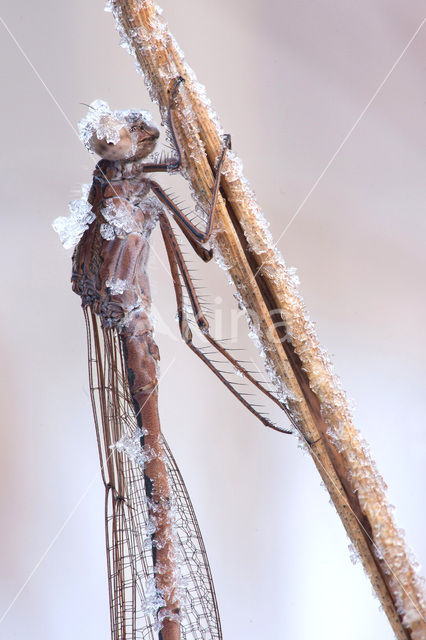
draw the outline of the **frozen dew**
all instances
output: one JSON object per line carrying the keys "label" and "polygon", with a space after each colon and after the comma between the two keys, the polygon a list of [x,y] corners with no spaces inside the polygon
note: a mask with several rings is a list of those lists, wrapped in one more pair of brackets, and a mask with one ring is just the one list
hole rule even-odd
{"label": "frozen dew", "polygon": [[[155,5],[155,16],[157,19],[152,21],[150,25],[149,31],[140,25],[127,29],[123,26],[124,22],[122,15],[122,10],[120,6],[112,0],[108,0],[105,7],[105,11],[112,13],[115,19],[116,27],[120,37],[120,45],[130,54],[134,57],[138,73],[143,72],[137,59],[136,50],[143,47],[145,52],[154,51],[162,46],[166,46],[170,40],[170,36],[167,25],[164,21],[159,19],[161,12],[160,8]],[[153,84],[148,74],[143,74],[146,86],[151,97],[154,101],[158,102],[155,92]],[[170,68],[169,73],[163,73],[172,79],[178,75],[176,68]],[[144,6],[144,0],[139,0],[136,4],[136,10]]]}
{"label": "frozen dew", "polygon": [[[156,530],[156,526],[155,523],[153,523],[151,519],[148,519],[146,525],[146,535],[153,536]],[[150,539],[149,538],[149,542],[150,546],[152,544],[152,540]]]}
{"label": "frozen dew", "polygon": [[113,227],[117,236],[123,233],[126,234],[130,233],[135,230],[135,224],[131,209],[129,208],[127,200],[117,205],[116,201],[117,199],[107,201],[105,205],[102,209],[102,214],[107,223],[112,227]]}
{"label": "frozen dew", "polygon": [[300,281],[299,276],[298,276],[296,267],[288,267],[287,269],[289,277],[295,287],[297,287],[300,285]]}
{"label": "frozen dew", "polygon": [[108,241],[113,240],[116,236],[115,230],[113,226],[109,224],[105,223],[100,225],[100,233],[103,238]]}
{"label": "frozen dew", "polygon": [[108,287],[110,295],[119,295],[123,293],[128,288],[128,284],[126,280],[123,280],[119,278],[115,278],[112,280],[107,280],[106,282],[106,286]]}
{"label": "frozen dew", "polygon": [[124,454],[128,457],[128,459],[138,466],[143,468],[146,463],[154,459],[156,453],[149,447],[141,445],[142,432],[140,429],[136,429],[132,435],[124,434],[115,444],[111,445],[111,449]]}
{"label": "frozen dew", "polygon": [[127,34],[122,24],[122,21],[120,20],[122,11],[120,7],[112,0],[107,0],[104,10],[108,12],[112,13],[116,20],[116,25],[120,38],[120,44],[126,51],[132,55],[135,55],[135,50],[130,37]]}
{"label": "frozen dew", "polygon": [[179,613],[175,613],[171,611],[167,608],[164,608],[159,611],[157,615],[158,621],[158,630],[161,630],[163,623],[165,619],[173,621],[180,622],[181,621],[181,617]]}
{"label": "frozen dew", "polygon": [[156,225],[160,214],[161,214],[164,209],[163,206],[158,199],[154,196],[146,196],[139,202],[139,207],[142,213],[146,213],[146,218],[144,226],[144,232],[145,236],[149,236],[153,229]]}
{"label": "frozen dew", "polygon": [[327,436],[329,437],[330,441],[334,446],[339,453],[343,452],[345,448],[340,439],[338,431],[334,428],[333,429],[329,427],[327,429]]}
{"label": "frozen dew", "polygon": [[226,178],[228,182],[235,182],[236,180],[240,180],[243,176],[243,164],[240,158],[231,150],[227,150],[222,171],[222,175]]}
{"label": "frozen dew", "polygon": [[[78,122],[79,137],[91,153],[93,153],[91,146],[91,140],[94,134],[98,135],[99,139],[105,136],[99,134],[108,130],[107,120],[112,121],[112,112],[107,102],[97,99],[90,104],[88,114]],[[113,142],[118,142],[119,138],[116,131],[109,130],[108,133],[109,137],[108,141]]]}
{"label": "frozen dew", "polygon": [[126,32],[124,29],[120,30],[119,29],[120,39],[120,46],[127,51],[130,55],[135,56],[135,49],[134,45],[132,41],[132,31],[130,36],[128,36]]}
{"label": "frozen dew", "polygon": [[[215,125],[218,135],[222,136],[224,132],[218,117],[212,106],[211,100],[208,98],[205,86],[199,82],[192,68],[185,62],[184,65],[186,74],[191,81],[199,99],[206,109],[211,120]],[[173,45],[181,55],[182,61],[184,58],[183,53],[180,49],[174,37],[170,33],[169,37]]]}
{"label": "frozen dew", "polygon": [[348,547],[350,558],[352,564],[355,565],[360,562],[360,557],[358,552],[354,545],[351,542],[348,546]]}
{"label": "frozen dew", "polygon": [[[152,116],[150,112],[146,110],[137,110],[133,109],[123,110],[111,110],[107,102],[99,99],[97,99],[90,104],[88,113],[85,117],[81,119],[78,125],[79,133],[80,138],[90,153],[94,153],[94,140],[104,140],[108,143],[116,144],[120,141],[122,129],[128,128],[131,123],[138,119],[142,119],[149,126],[152,122]],[[132,144],[129,153],[129,157],[135,153],[137,142],[137,133],[130,134]]]}
{"label": "frozen dew", "polygon": [[98,125],[96,131],[97,138],[101,140],[105,139],[107,143],[115,144],[119,142],[120,138],[120,132],[123,127],[123,123],[121,121],[115,120],[111,115],[107,114],[99,117]]}
{"label": "frozen dew", "polygon": [[148,581],[144,600],[142,603],[142,609],[141,613],[147,615],[156,616],[158,609],[165,606],[166,602],[160,590],[156,587],[155,580],[152,576]]}
{"label": "frozen dew", "polygon": [[[142,72],[137,56],[137,48],[146,52],[169,48],[174,49],[183,62],[185,56],[173,36],[169,31],[167,23],[161,17],[162,9],[155,4],[155,18],[151,21],[149,31],[140,25],[139,26],[125,30],[121,7],[112,0],[107,0],[105,11],[112,13],[115,19],[116,27],[120,37],[120,43],[135,59],[138,73]],[[205,87],[197,79],[192,69],[184,62],[185,73],[197,94],[200,101],[206,108],[217,129],[219,135],[223,135],[223,129],[207,95]],[[148,91],[153,101],[158,103],[157,90],[149,73],[142,74]],[[160,69],[163,79],[171,81],[180,74],[174,64],[168,67]],[[142,9],[144,4],[143,0],[139,0],[139,5]],[[190,121],[194,120],[192,115]]]}
{"label": "frozen dew", "polygon": [[53,229],[57,232],[65,249],[69,249],[73,248],[77,245],[83,234],[90,224],[95,219],[95,215],[92,211],[92,206],[88,201],[88,194],[91,186],[85,183],[82,187],[82,195],[80,199],[70,202],[69,205],[70,214],[66,217],[59,217],[54,220],[52,224]]}
{"label": "frozen dew", "polygon": [[149,125],[153,124],[153,117],[150,111],[146,110],[138,109],[130,109],[126,110],[117,110],[113,111],[114,118],[120,119],[124,122],[131,122],[137,119],[142,118],[145,123]]}
{"label": "frozen dew", "polygon": [[229,262],[224,259],[223,255],[216,250],[214,253],[214,256],[216,264],[223,270],[228,272],[230,268]]}

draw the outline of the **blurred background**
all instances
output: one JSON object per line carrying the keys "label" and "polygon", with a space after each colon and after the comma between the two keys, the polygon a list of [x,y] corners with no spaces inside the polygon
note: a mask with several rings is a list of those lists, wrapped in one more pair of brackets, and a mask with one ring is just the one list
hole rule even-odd
{"label": "blurred background", "polygon": [[[163,0],[164,16],[213,103],[239,155],[287,263],[297,267],[305,303],[355,405],[355,418],[389,487],[389,501],[397,506],[395,515],[420,563],[426,559],[424,485],[425,316],[425,197],[426,25],[421,29],[307,200],[308,194],[426,16],[423,1],[316,2],[233,0]],[[103,520],[103,496],[88,390],[85,332],[79,301],[70,289],[70,259],[50,225],[55,216],[67,215],[67,202],[79,196],[81,182],[90,182],[95,159],[87,153],[72,128],[87,111],[80,103],[103,97],[114,108],[153,108],[130,56],[120,47],[112,16],[103,12],[103,1],[4,3],[1,16],[19,45],[1,24],[2,147],[1,172],[2,233],[1,366],[0,531],[0,618],[26,583],[0,626],[0,636],[6,640],[108,639],[109,630]],[[150,268],[162,363],[161,416],[164,429],[189,488],[204,537],[215,580],[225,639],[292,638],[390,640],[394,635],[359,564],[351,564],[347,538],[309,457],[298,448],[296,439],[267,431],[242,407],[180,341],[175,319],[175,303],[158,230]],[[222,270],[212,263],[206,276],[214,304],[223,311],[225,329],[236,306]],[[166,183],[187,194],[183,179],[166,177]],[[284,236],[280,235],[303,201],[303,206]],[[245,345],[243,322],[238,322],[238,336]]]}

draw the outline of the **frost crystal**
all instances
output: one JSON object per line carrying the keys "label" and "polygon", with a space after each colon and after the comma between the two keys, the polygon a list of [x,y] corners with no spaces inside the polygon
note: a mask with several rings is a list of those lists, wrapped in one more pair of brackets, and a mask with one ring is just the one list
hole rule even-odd
{"label": "frost crystal", "polygon": [[93,151],[90,146],[90,140],[95,132],[100,140],[107,135],[107,142],[118,142],[120,137],[119,132],[123,125],[121,124],[120,128],[117,132],[117,125],[113,128],[113,114],[107,102],[97,99],[90,104],[90,108],[87,114],[78,124],[79,134],[80,138],[87,148],[93,153]]}
{"label": "frost crystal", "polygon": [[353,565],[356,565],[359,561],[360,563],[360,557],[358,552],[354,545],[352,543],[348,545],[349,555],[350,553],[350,559]]}
{"label": "frost crystal", "polygon": [[82,184],[82,197],[69,203],[69,207],[70,213],[68,217],[59,217],[54,220],[52,224],[53,229],[58,233],[61,241],[65,249],[70,249],[77,245],[84,232],[95,218],[95,214],[92,211],[92,206],[87,200],[90,187],[88,184]]}
{"label": "frost crystal", "polygon": [[108,280],[106,281],[106,285],[109,289],[110,294],[115,295],[119,295],[123,293],[128,288],[128,284],[126,280],[123,280],[119,278],[115,278],[114,280]]}
{"label": "frost crystal", "polygon": [[[98,99],[92,102],[88,114],[78,123],[79,134],[80,138],[90,153],[94,153],[93,148],[93,139],[94,135],[99,140],[105,139],[107,142],[115,144],[119,142],[120,138],[120,133],[123,127],[128,127],[130,122],[137,118],[141,118],[149,125],[152,121],[152,116],[149,111],[141,110],[111,110],[107,102]],[[130,155],[135,153],[137,141],[137,135],[136,133],[131,136],[132,143]]]}
{"label": "frost crystal", "polygon": [[102,210],[102,214],[107,223],[113,228],[116,235],[119,236],[123,234],[131,233],[134,229],[135,225],[132,213],[128,206],[128,202],[124,201],[117,206],[114,201],[108,200]]}
{"label": "frost crystal", "polygon": [[157,223],[159,215],[163,212],[164,208],[156,196],[146,196],[139,202],[139,207],[142,212],[147,214],[147,219],[144,224],[144,234],[149,235]]}
{"label": "frost crystal", "polygon": [[148,581],[147,586],[145,597],[142,607],[142,614],[156,616],[157,612],[160,607],[164,607],[166,603],[162,595],[160,590],[156,587],[154,578],[150,578]]}
{"label": "frost crystal", "polygon": [[114,227],[109,224],[105,223],[100,226],[100,233],[102,237],[106,240],[113,240],[116,236],[115,232]]}
{"label": "frost crystal", "polygon": [[142,431],[140,429],[136,429],[132,435],[126,434],[121,437],[114,445],[111,445],[111,449],[115,450],[120,453],[124,453],[129,459],[137,465],[143,468],[146,462],[150,461],[156,456],[151,447],[141,446]]}

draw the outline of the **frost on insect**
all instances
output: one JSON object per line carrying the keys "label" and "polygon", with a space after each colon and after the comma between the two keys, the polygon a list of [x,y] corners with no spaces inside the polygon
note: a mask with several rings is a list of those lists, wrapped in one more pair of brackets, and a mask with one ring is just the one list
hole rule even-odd
{"label": "frost on insect", "polygon": [[[151,616],[155,617],[157,612],[159,608],[164,607],[166,603],[160,590],[156,586],[154,576],[147,581],[147,586],[146,590],[145,597],[142,603],[142,608],[141,612],[145,615]],[[155,630],[159,630],[157,627]]]}
{"label": "frost on insect", "polygon": [[82,184],[82,195],[80,199],[70,202],[69,207],[70,213],[68,217],[59,217],[54,220],[52,224],[53,228],[59,235],[61,241],[65,249],[70,249],[75,247],[78,243],[84,232],[95,218],[95,214],[92,211],[92,207],[88,201],[88,194],[91,186],[87,184]]}
{"label": "frost on insect", "polygon": [[100,227],[100,233],[103,238],[108,241],[113,240],[116,236],[115,230],[113,226],[107,223],[103,223]]}
{"label": "frost on insect", "polygon": [[123,293],[129,287],[129,283],[125,280],[124,280],[117,277],[106,281],[106,285],[108,289],[110,294],[115,295],[119,295]]}
{"label": "frost on insect", "polygon": [[105,220],[114,230],[114,236],[120,237],[124,237],[128,234],[136,230],[134,218],[126,200],[118,203],[116,199],[106,201],[102,209],[102,215]]}
{"label": "frost on insect", "polygon": [[80,121],[78,126],[80,138],[91,153],[94,153],[90,143],[94,132],[100,140],[105,138],[107,142],[114,144],[118,142],[120,138],[120,133],[123,123],[116,119],[108,104],[102,100],[95,100],[90,105],[89,113]]}
{"label": "frost on insect", "polygon": [[143,469],[146,462],[152,461],[155,457],[155,451],[150,447],[146,445],[141,445],[141,439],[143,435],[142,429],[136,428],[133,434],[125,434],[114,444],[109,446],[111,449],[127,456],[130,461]]}
{"label": "frost on insect", "polygon": [[130,143],[127,157],[131,157],[135,153],[137,145],[137,133],[129,132],[128,128],[130,120],[142,117],[147,124],[151,124],[152,120],[152,116],[149,111],[141,110],[111,110],[107,102],[98,99],[91,103],[88,113],[78,124],[79,134],[80,138],[90,153],[97,153],[96,145],[100,141],[104,141],[108,144],[115,145],[121,141],[124,137],[130,136]]}
{"label": "frost on insect", "polygon": [[[175,462],[162,436],[152,441],[152,447],[142,443],[149,433],[147,429],[136,428],[129,404],[123,401],[128,392],[124,386],[118,394],[122,398],[119,407],[121,421],[117,421],[116,406],[112,400],[115,394],[106,388],[99,404],[109,413],[103,417],[114,424],[120,424],[121,433],[119,438],[109,445],[103,456],[105,469],[109,465],[120,470],[119,478],[112,485],[118,489],[112,496],[112,508],[107,520],[109,536],[108,550],[117,561],[115,568],[125,580],[117,594],[129,593],[128,609],[117,609],[120,622],[126,627],[126,637],[141,640],[152,638],[163,629],[165,623],[176,622],[181,630],[181,637],[187,640],[220,640],[221,636],[218,628],[216,603],[211,590],[209,569],[205,562],[205,551],[189,498]],[[156,490],[155,499],[145,496],[144,477],[149,464],[157,464],[157,460],[166,465],[170,486]],[[123,371],[111,370],[107,367],[106,373],[116,389],[116,383],[123,379]],[[153,549],[158,560],[153,562]],[[162,553],[163,562],[158,559]]]}

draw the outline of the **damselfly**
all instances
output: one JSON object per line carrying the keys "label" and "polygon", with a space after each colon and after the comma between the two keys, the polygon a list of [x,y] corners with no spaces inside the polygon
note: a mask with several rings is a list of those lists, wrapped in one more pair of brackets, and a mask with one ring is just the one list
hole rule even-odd
{"label": "damselfly", "polygon": [[175,157],[156,162],[148,160],[160,133],[151,123],[149,113],[139,111],[110,111],[106,103],[97,100],[81,124],[82,137],[88,147],[103,158],[96,166],[89,195],[75,205],[70,219],[59,218],[54,225],[67,247],[78,241],[73,258],[72,286],[82,300],[88,336],[90,388],[96,426],[102,475],[105,488],[105,518],[112,636],[114,640],[156,638],[163,640],[222,638],[222,634],[214,589],[205,549],[193,508],[177,465],[161,432],[158,411],[158,349],[154,341],[150,315],[151,297],[146,269],[151,231],[159,223],[167,252],[177,304],[180,331],[184,341],[242,403],[268,427],[287,433],[288,429],[278,427],[252,405],[225,376],[206,353],[194,343],[184,299],[185,290],[198,328],[210,345],[253,385],[288,414],[286,407],[274,396],[212,336],[175,234],[166,213],[170,214],[198,256],[207,263],[213,252],[205,247],[215,225],[215,207],[219,192],[221,170],[231,138],[226,135],[217,166],[211,201],[204,231],[190,221],[159,184],[146,176],[150,173],[180,170],[182,151],[174,127],[174,103],[181,79],[171,89],[167,122],[176,151]]}

